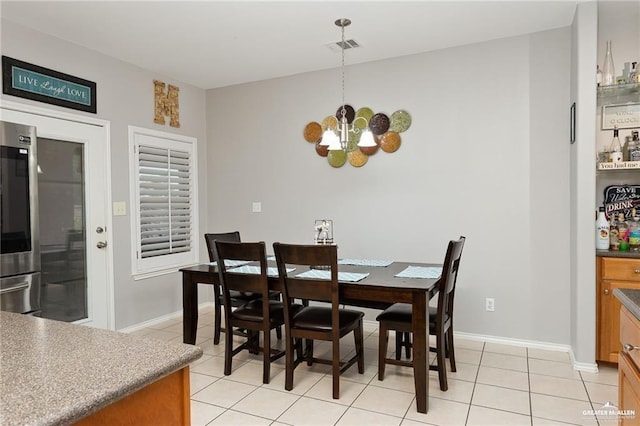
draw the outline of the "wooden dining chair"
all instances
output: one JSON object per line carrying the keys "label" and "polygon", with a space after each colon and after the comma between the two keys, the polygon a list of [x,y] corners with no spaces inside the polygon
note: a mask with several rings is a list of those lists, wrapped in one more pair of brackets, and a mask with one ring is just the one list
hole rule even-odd
{"label": "wooden dining chair", "polygon": [[[240,233],[237,231],[222,233],[205,233],[204,236],[208,251],[210,262],[216,261],[214,250],[214,241],[237,242],[241,241]],[[214,292],[214,344],[217,345],[220,341],[220,333],[226,330],[221,326],[222,310],[222,306],[224,302],[220,286],[214,284],[213,288]],[[250,301],[261,297],[260,295],[248,292],[241,292],[233,290],[230,293],[230,302],[232,307],[238,307],[243,305]],[[276,292],[270,292],[270,298],[274,300],[279,300],[281,296]],[[277,330],[277,336],[280,340],[282,336],[281,326]],[[243,332],[237,330],[236,334],[243,336]]]}
{"label": "wooden dining chair", "polygon": [[[456,371],[455,356],[453,337],[453,310],[455,289],[465,237],[461,236],[458,240],[449,241],[441,276],[439,282],[437,307],[429,306],[429,333],[436,336],[436,346],[428,348],[436,354],[436,365],[429,365],[430,370],[438,370],[440,388],[443,392],[448,389],[445,358],[449,358],[452,373]],[[412,329],[412,304],[396,303],[385,310],[376,317],[379,322],[379,345],[378,380],[384,380],[385,364],[391,364],[409,367],[413,365],[410,359],[410,352],[411,348],[410,333]],[[396,359],[387,358],[388,330],[394,330],[396,335]],[[401,360],[402,347],[405,347],[407,360]]]}
{"label": "wooden dining chair", "polygon": [[[269,299],[268,271],[265,246],[264,242],[225,242],[217,239],[214,243],[214,253],[218,263],[218,274],[221,285],[226,329],[225,336],[225,360],[224,375],[230,375],[232,370],[232,357],[244,350],[248,350],[253,353],[262,352],[263,356],[263,383],[270,383],[270,363],[278,359],[284,355],[284,351],[275,350],[271,348],[271,330],[284,324],[284,314],[282,302]],[[224,261],[229,259],[248,261],[259,263],[259,273],[236,272],[233,268],[227,268]],[[254,294],[259,296],[235,308],[231,302],[231,292],[242,292]],[[234,348],[234,333],[230,332],[235,328],[246,330],[246,341]],[[260,332],[263,337],[263,347],[259,346]]]}
{"label": "wooden dining chair", "polygon": [[[294,369],[305,360],[309,366],[315,362],[332,365],[333,389],[333,399],[339,399],[339,375],[357,362],[359,374],[364,373],[363,339],[363,312],[340,308],[337,260],[337,247],[333,245],[300,245],[282,244],[277,242],[273,244],[283,296],[285,318],[286,366],[285,389],[292,390]],[[343,363],[340,356],[340,338],[354,331],[355,355]],[[314,339],[332,342],[332,355],[330,359],[314,357],[313,348]],[[292,308],[294,298],[309,301],[329,302],[331,306],[306,306],[296,312]],[[300,278],[296,276],[310,267],[321,265],[320,273],[325,273],[329,277],[309,278]],[[302,339],[307,340],[303,353]],[[297,268],[289,274],[287,267]],[[296,356],[294,360],[294,348]]]}

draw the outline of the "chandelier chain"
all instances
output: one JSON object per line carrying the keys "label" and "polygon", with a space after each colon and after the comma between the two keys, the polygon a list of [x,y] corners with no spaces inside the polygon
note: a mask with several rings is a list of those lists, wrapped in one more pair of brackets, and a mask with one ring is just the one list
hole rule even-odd
{"label": "chandelier chain", "polygon": [[345,102],[345,74],[344,70],[345,64],[345,23],[343,18],[341,29],[342,34],[341,57],[341,62],[342,84],[342,108],[341,113],[343,117],[346,115]]}

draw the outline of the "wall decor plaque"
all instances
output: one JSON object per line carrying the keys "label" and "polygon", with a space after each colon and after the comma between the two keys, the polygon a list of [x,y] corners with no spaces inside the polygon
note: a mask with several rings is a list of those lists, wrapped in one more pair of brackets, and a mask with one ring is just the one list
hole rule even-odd
{"label": "wall decor plaque", "polygon": [[179,87],[169,84],[167,92],[165,92],[165,83],[154,79],[154,123],[165,125],[165,116],[168,116],[170,120],[169,126],[178,128],[180,127],[179,116]]}
{"label": "wall decor plaque", "polygon": [[613,129],[616,125],[619,129],[640,128],[640,103],[631,103],[633,104],[609,105],[602,106],[602,130],[608,130]]}
{"label": "wall decor plaque", "polygon": [[3,93],[14,96],[96,114],[96,83],[91,81],[2,55],[2,77]]}

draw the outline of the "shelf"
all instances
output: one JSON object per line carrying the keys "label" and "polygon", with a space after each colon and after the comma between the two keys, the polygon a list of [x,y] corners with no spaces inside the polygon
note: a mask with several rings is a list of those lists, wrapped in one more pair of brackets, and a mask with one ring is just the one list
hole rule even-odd
{"label": "shelf", "polygon": [[640,83],[633,83],[629,84],[620,84],[609,86],[599,86],[597,89],[598,104],[601,105],[629,102],[638,102],[638,96],[640,96]]}
{"label": "shelf", "polygon": [[616,163],[606,162],[601,162],[597,164],[597,170],[601,171],[606,170],[640,170],[640,161],[627,161],[623,162]]}

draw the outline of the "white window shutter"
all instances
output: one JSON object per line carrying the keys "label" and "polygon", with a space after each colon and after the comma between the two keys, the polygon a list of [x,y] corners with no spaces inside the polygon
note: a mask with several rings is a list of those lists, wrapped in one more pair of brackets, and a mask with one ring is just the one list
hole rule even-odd
{"label": "white window shutter", "polygon": [[197,225],[195,183],[196,179],[195,172],[194,147],[181,141],[164,138],[151,137],[147,134],[133,133],[135,156],[133,168],[136,174],[134,190],[136,194],[135,213],[136,251],[134,273],[142,273],[195,263],[197,259]]}

